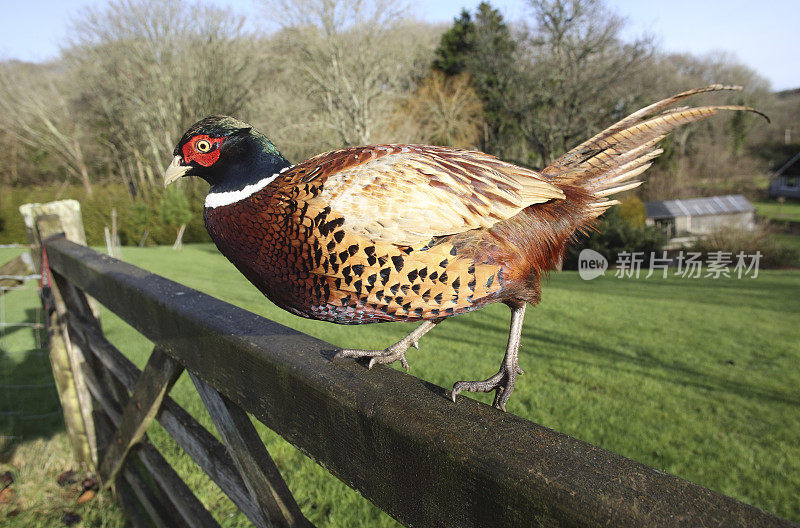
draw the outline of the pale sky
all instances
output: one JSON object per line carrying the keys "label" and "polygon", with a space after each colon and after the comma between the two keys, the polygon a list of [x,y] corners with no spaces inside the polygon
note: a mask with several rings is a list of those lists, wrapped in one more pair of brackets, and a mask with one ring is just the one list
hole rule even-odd
{"label": "pale sky", "polygon": [[[633,37],[646,33],[655,36],[662,50],[698,54],[721,50],[732,52],[738,59],[770,80],[774,90],[800,88],[800,2],[796,0],[710,0],[671,0],[657,3],[644,0],[606,0],[606,4],[618,14],[629,20],[625,35]],[[40,61],[56,57],[67,32],[68,21],[86,5],[103,5],[106,0],[0,0],[0,59],[17,59],[29,61]],[[472,10],[480,0],[417,0],[414,12],[417,17],[434,22],[450,22],[464,6]],[[525,0],[497,0],[490,3],[501,10],[508,20],[517,20],[529,16]],[[258,16],[257,0],[212,0],[216,6],[225,5],[255,21]]]}

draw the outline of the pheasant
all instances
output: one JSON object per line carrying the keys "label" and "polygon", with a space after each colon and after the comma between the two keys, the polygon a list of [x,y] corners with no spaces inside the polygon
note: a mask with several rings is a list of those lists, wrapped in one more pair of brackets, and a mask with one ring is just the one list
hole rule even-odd
{"label": "pheasant", "polygon": [[637,178],[662,151],[657,145],[672,129],[729,110],[759,112],[747,107],[730,105],[670,108],[675,103],[696,94],[741,88],[732,86],[714,85],[678,94],[637,111],[564,154],[540,172],[520,167],[481,152],[436,146],[388,144],[342,148],[292,166],[266,137],[244,122],[226,116],[210,116],[196,123],[181,137],[165,175],[165,185],[183,176],[198,176],[211,184],[204,208],[205,227],[221,252],[272,302],[296,315],[341,324],[361,324],[391,321],[422,322],[413,332],[383,350],[342,349],[335,357],[370,358],[369,367],[399,361],[408,370],[405,354],[427,332],[445,319],[501,301],[512,309],[507,350],[498,372],[484,381],[457,381],[451,392],[453,402],[461,391],[495,391],[494,406],[504,411],[521,369],[517,360],[526,305],[539,303],[543,276],[558,268],[566,247],[578,231],[586,233],[607,208],[619,202],[608,197],[639,185]]}

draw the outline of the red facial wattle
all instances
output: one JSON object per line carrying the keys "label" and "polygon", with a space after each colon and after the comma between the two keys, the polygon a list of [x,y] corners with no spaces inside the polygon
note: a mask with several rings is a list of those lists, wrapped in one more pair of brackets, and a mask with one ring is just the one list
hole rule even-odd
{"label": "red facial wattle", "polygon": [[[220,154],[219,148],[224,138],[217,138],[206,135],[196,135],[182,147],[183,159],[184,164],[195,162],[204,167],[209,167],[215,163],[219,158]],[[201,141],[205,141],[210,145],[210,149],[205,152],[198,150],[198,145]]]}

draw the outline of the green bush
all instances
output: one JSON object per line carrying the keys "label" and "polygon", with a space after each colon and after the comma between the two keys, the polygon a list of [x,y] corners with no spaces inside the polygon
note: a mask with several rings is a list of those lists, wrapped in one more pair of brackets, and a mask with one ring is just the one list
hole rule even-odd
{"label": "green bush", "polygon": [[[27,236],[22,218],[18,209],[21,204],[37,202],[41,203],[64,199],[77,199],[80,203],[88,245],[104,245],[104,226],[111,226],[111,209],[116,208],[118,216],[117,223],[120,240],[123,245],[136,245],[141,241],[145,228],[148,232],[147,245],[171,245],[175,239],[175,229],[161,219],[161,203],[164,189],[151,189],[148,196],[132,199],[126,187],[120,184],[98,185],[94,186],[92,196],[88,196],[81,186],[53,187],[5,187],[0,190],[0,243],[27,243]],[[183,238],[185,243],[210,241],[203,224],[202,212],[205,189],[198,185],[184,185],[182,194],[189,205],[191,216]]]}
{"label": "green bush", "polygon": [[629,252],[660,253],[667,241],[666,236],[660,228],[653,226],[638,225],[635,215],[633,221],[625,218],[622,211],[617,207],[612,207],[601,217],[597,232],[593,232],[588,236],[580,236],[577,242],[568,249],[564,259],[564,269],[577,269],[578,255],[582,249],[591,249],[601,254],[612,264],[617,261],[617,255],[623,252]]}
{"label": "green bush", "polygon": [[616,209],[620,217],[628,222],[631,226],[639,228],[645,226],[647,217],[644,203],[638,197],[631,197],[620,201],[622,202],[616,207]]}
{"label": "green bush", "polygon": [[192,217],[191,206],[188,199],[181,189],[174,186],[167,189],[162,197],[160,207],[160,215],[161,219],[164,223],[178,229],[181,225],[190,223]]}
{"label": "green bush", "polygon": [[129,223],[135,235],[139,236],[140,246],[145,244],[151,228],[151,212],[147,205],[143,202],[135,202],[131,208],[129,214]]}

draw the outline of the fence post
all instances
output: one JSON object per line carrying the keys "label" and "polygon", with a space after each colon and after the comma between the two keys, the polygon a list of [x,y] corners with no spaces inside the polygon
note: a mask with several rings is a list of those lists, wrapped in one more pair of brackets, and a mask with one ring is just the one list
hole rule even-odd
{"label": "fence post", "polygon": [[32,247],[32,255],[36,272],[40,271],[41,245],[41,239],[38,233],[36,219],[41,216],[52,215],[58,217],[60,228],[44,237],[63,232],[67,239],[78,244],[86,245],[86,240],[79,202],[75,200],[63,200],[46,203],[31,203],[20,205],[19,210],[23,217],[29,242]]}
{"label": "fence post", "polygon": [[[93,401],[83,378],[84,356],[70,340],[67,327],[67,309],[60,291],[53,280],[43,281],[42,300],[46,315],[49,355],[56,385],[64,416],[66,431],[78,462],[95,472],[97,465],[97,441],[92,417]],[[42,241],[51,236],[63,233],[68,240],[85,245],[85,238],[79,203],[73,199],[42,204],[25,204],[20,207],[28,235],[35,267],[45,277],[49,277],[49,271],[42,268]]]}

